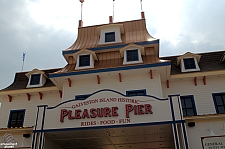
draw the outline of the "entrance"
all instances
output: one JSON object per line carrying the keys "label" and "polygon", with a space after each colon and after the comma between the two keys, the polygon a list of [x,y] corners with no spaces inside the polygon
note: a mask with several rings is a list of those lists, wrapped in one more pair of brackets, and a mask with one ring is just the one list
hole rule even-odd
{"label": "entrance", "polygon": [[119,127],[95,129],[81,130],[66,131],[50,132],[45,133],[44,149],[102,149],[174,149],[174,140],[172,126],[171,124],[164,124],[162,125],[139,126],[127,127]]}

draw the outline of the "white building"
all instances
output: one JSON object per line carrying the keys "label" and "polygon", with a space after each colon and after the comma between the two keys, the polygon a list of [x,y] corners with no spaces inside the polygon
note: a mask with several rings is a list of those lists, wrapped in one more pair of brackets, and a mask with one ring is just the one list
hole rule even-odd
{"label": "white building", "polygon": [[28,72],[22,72],[16,73],[14,83],[0,91],[0,97],[2,105],[0,113],[0,144],[2,148],[7,147],[41,149],[204,149],[220,149],[225,148],[225,66],[224,57],[225,51],[195,54],[188,52],[179,56],[159,57],[159,40],[152,37],[146,29],[144,14],[142,11],[142,19],[138,20],[115,23],[110,19],[110,24],[82,27],[82,21],[79,22],[78,35],[77,39],[72,46],[63,51],[63,55],[68,63],[64,68],[45,70],[34,69]]}

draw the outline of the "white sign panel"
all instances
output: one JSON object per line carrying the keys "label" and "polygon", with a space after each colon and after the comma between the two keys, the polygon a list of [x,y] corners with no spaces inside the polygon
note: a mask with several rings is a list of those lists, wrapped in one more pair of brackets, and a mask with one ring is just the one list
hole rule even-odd
{"label": "white sign panel", "polygon": [[125,125],[143,123],[161,122],[165,122],[172,121],[171,110],[170,104],[169,100],[161,100],[151,97],[142,96],[130,97],[125,97],[115,92],[105,91],[106,92],[101,92],[94,95],[85,100],[75,100],[63,103],[58,106],[51,108],[46,109],[44,129],[57,129],[70,128],[93,127],[99,126],[120,125]]}
{"label": "white sign panel", "polygon": [[202,141],[203,149],[225,149],[225,136],[216,136],[212,137],[202,137]]}

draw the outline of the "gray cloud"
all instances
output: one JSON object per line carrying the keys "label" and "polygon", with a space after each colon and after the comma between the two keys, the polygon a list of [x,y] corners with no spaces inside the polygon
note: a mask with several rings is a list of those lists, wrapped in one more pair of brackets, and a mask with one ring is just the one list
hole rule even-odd
{"label": "gray cloud", "polygon": [[[27,52],[24,69],[28,71],[34,68],[42,69],[63,67],[66,63],[61,53],[61,52],[73,43],[76,37],[76,34],[65,30],[57,30],[52,26],[48,27],[38,24],[29,16],[29,12],[27,7],[28,3],[28,0],[1,0],[0,3],[0,53],[0,67],[1,71],[0,76],[1,79],[0,84],[0,88],[6,87],[13,81],[15,72],[21,71],[22,61],[22,53]],[[181,31],[177,37],[177,43],[173,44],[168,40],[158,37],[156,38],[160,38],[160,56],[183,54],[188,51],[196,53],[210,51],[225,50],[225,33],[224,35],[225,27],[225,1],[223,0],[218,1],[212,0],[203,1],[187,0],[184,3],[180,16],[181,16],[179,21],[181,25]],[[152,17],[146,18],[149,32],[153,36],[160,30],[150,22],[158,18],[157,16],[145,15]],[[151,10],[150,9],[145,12],[151,14]],[[34,2],[38,2],[38,0],[33,0]],[[76,27],[74,27],[75,31]]]}

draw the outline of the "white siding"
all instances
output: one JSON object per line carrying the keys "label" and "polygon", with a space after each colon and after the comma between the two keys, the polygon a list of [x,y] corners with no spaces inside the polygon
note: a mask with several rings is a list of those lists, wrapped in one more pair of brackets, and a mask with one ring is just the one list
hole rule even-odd
{"label": "white siding", "polygon": [[206,77],[206,85],[203,84],[203,80],[200,76],[197,80],[197,86],[194,85],[194,78],[190,80],[184,80],[174,81],[170,81],[170,88],[168,88],[166,87],[166,83],[162,83],[164,97],[166,97],[170,94],[180,94],[181,96],[186,95],[193,95],[194,97],[196,107],[198,116],[199,115],[208,114],[214,114],[216,113],[214,104],[213,102],[212,93],[225,92],[225,88],[224,77]]}
{"label": "white siding", "polygon": [[3,98],[3,100],[0,115],[0,128],[6,128],[8,124],[8,119],[10,114],[10,110],[13,110],[26,109],[24,123],[23,127],[28,126],[34,126],[36,117],[37,107],[39,105],[44,105],[55,106],[55,105],[60,103],[61,102],[61,98],[59,98],[59,94],[57,93],[43,94],[43,98],[44,99],[40,100],[38,93],[35,95],[31,95],[31,99],[29,102],[25,93],[19,96],[13,96],[12,101],[13,102],[9,102],[7,97]]}
{"label": "white siding", "polygon": [[201,138],[202,137],[210,136],[210,132],[211,132],[209,129],[209,125],[211,125],[212,130],[215,135],[224,135],[225,130],[221,128],[223,128],[224,121],[219,121],[211,120],[213,121],[200,122],[196,122],[194,127],[188,127],[187,125],[187,131],[188,137],[190,148],[191,149],[202,149]]}
{"label": "white siding", "polygon": [[131,90],[133,90],[146,89],[147,93],[147,94],[162,98],[162,94],[161,83],[160,75],[155,73],[152,80],[150,78],[148,73],[142,73],[144,74],[134,75],[134,74],[122,76],[122,82],[119,82],[118,76],[110,77],[100,77],[101,81],[99,85],[97,82],[97,78],[93,79],[95,78],[90,79],[86,78],[82,80],[77,80],[72,82],[72,87],[68,87],[68,85],[67,80],[64,84],[63,88],[63,101],[74,99],[76,94],[77,95],[90,94],[102,89],[110,89],[118,91],[126,95],[126,91]]}

